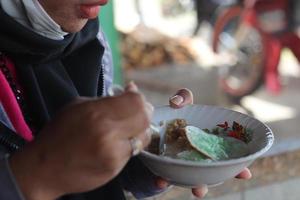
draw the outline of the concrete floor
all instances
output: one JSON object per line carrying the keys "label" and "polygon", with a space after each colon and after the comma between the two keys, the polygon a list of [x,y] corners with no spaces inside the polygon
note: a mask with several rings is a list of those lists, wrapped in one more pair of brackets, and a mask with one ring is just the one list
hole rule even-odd
{"label": "concrete floor", "polygon": [[[232,193],[215,198],[212,198],[204,197],[203,200],[267,200],[265,199],[272,200],[299,200],[300,195],[299,186],[300,182],[300,178],[296,178],[294,179],[288,180],[283,182],[277,183],[262,187],[253,189],[251,189],[236,193]],[[194,200],[199,199],[191,195],[177,195],[177,197],[164,198],[162,199],[165,200]],[[158,197],[157,198],[153,198],[153,200],[161,200],[162,198]]]}
{"label": "concrete floor", "polygon": [[[296,179],[290,180],[283,182],[274,184],[258,188],[247,190],[239,193],[235,193],[226,195],[216,198],[203,198],[206,200],[267,200],[265,199],[274,200],[299,200],[300,196],[299,186],[300,182],[300,178]],[[182,200],[184,199],[179,199]]]}

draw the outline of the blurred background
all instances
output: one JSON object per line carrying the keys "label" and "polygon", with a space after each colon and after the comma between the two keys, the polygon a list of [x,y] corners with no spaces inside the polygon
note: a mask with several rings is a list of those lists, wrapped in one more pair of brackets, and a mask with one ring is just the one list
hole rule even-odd
{"label": "blurred background", "polygon": [[[275,143],[271,150],[260,159],[254,162],[250,167],[254,176],[250,181],[232,180],[221,185],[210,189],[209,194],[203,199],[218,200],[263,200],[267,198],[274,200],[298,200],[300,196],[300,191],[297,187],[300,183],[300,132],[298,126],[300,122],[300,78],[299,60],[300,56],[299,22],[300,12],[299,1],[275,0],[130,0],[112,0],[101,12],[100,20],[106,33],[113,52],[115,68],[115,83],[124,84],[132,79],[153,105],[163,105],[168,103],[168,99],[178,88],[187,87],[193,91],[196,104],[216,105],[236,110],[253,116],[269,125],[275,134]],[[177,187],[173,187],[166,192],[150,199],[157,200],[185,200],[194,199],[189,190]],[[133,199],[128,193],[128,199]]]}

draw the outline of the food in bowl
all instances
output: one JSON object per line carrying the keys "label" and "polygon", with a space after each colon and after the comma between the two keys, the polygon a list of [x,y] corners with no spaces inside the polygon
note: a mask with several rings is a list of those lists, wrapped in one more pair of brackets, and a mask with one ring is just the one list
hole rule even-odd
{"label": "food in bowl", "polygon": [[[149,150],[144,150],[137,156],[154,174],[163,178],[173,184],[186,187],[195,187],[203,185],[203,184],[211,186],[217,185],[225,181],[234,177],[247,167],[254,161],[260,157],[270,149],[274,141],[274,136],[271,129],[265,124],[259,120],[245,114],[217,106],[199,105],[189,105],[179,109],[174,109],[167,106],[160,106],[155,108],[152,120],[152,124],[158,124],[163,121],[169,122],[175,119],[185,119],[188,125],[200,128],[207,128],[211,131],[223,124],[226,128],[225,121],[227,121],[229,126],[232,128],[234,121],[241,125],[249,131],[249,142],[245,136],[248,153],[244,156],[236,158],[220,160],[198,161],[196,162],[192,160],[180,159],[168,156],[164,156],[159,154],[150,153]],[[161,135],[165,134],[165,131],[160,131]],[[157,142],[160,136],[156,134]],[[220,135],[221,133],[222,127],[220,127]],[[235,134],[231,133],[233,138]]]}
{"label": "food in bowl", "polygon": [[158,134],[153,136],[149,151],[158,155],[179,159],[194,161],[210,162],[214,161],[225,160],[242,157],[249,154],[247,143],[251,141],[252,130],[245,128],[234,120],[231,127],[226,120],[223,124],[218,124],[212,130],[206,129],[203,130],[197,127],[189,125],[184,119],[175,119],[165,123],[160,123],[166,126],[163,140],[165,144],[161,146],[165,149],[160,151],[159,138]]}

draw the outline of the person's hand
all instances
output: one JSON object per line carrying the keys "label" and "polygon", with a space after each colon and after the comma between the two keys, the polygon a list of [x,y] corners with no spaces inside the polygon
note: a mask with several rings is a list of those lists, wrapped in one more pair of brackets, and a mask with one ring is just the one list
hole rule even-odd
{"label": "person's hand", "polygon": [[[169,103],[171,107],[176,108],[181,108],[186,105],[194,103],[193,102],[193,96],[192,92],[188,89],[185,88],[183,89],[178,90],[174,96],[170,98]],[[208,191],[208,190],[207,186],[201,186],[203,187],[194,188],[193,187],[192,192],[196,197],[200,198],[203,198],[206,194]],[[236,176],[236,178],[243,179],[250,179],[252,175],[251,174],[250,170],[247,168],[241,172],[241,173]],[[156,180],[156,184],[158,188],[163,189],[169,186],[169,183],[165,180],[161,178],[157,178]]]}
{"label": "person's hand", "polygon": [[149,126],[152,110],[148,105],[144,98],[130,86],[129,86],[125,92],[118,96],[99,99],[82,99],[68,105],[41,131],[35,141],[27,145],[23,150],[12,155],[10,159],[10,165],[20,188],[26,199],[30,200],[41,199],[46,200],[55,199],[65,194],[81,192],[91,190],[105,184],[117,175],[122,169],[132,155],[132,148],[130,142],[131,138],[136,137],[142,141],[142,148],[146,146],[150,141],[150,136],[146,131]]}

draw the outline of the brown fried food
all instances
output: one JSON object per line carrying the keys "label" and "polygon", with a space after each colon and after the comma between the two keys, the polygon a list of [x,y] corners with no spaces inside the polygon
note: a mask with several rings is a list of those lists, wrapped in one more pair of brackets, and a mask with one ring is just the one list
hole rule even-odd
{"label": "brown fried food", "polygon": [[190,145],[186,137],[186,132],[185,128],[187,125],[187,124],[186,120],[182,119],[176,119],[167,124],[166,135],[166,144],[172,144],[176,143],[178,147],[179,147],[183,149],[189,149],[190,147]]}
{"label": "brown fried food", "polygon": [[147,148],[148,151],[154,154],[160,155],[159,154],[159,148],[160,136],[157,134],[153,134],[151,137],[151,141],[148,147]]}

